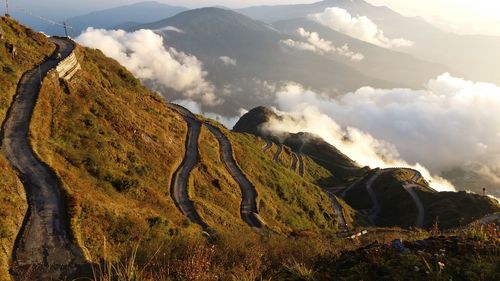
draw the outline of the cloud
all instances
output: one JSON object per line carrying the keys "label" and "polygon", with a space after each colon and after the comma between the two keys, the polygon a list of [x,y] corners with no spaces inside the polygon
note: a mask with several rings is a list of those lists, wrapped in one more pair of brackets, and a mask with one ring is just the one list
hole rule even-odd
{"label": "cloud", "polygon": [[168,26],[158,29],[153,30],[153,31],[158,32],[169,31],[181,34],[182,34],[186,33],[182,30],[176,27],[172,26]]}
{"label": "cloud", "polygon": [[304,51],[308,51],[316,53],[321,55],[328,54],[336,54],[350,58],[353,61],[360,61],[364,59],[364,55],[360,53],[356,53],[350,50],[349,46],[346,44],[341,47],[336,47],[331,41],[321,38],[318,33],[306,31],[304,28],[298,28],[296,32],[308,42],[301,42],[290,39],[280,41],[285,45],[290,48],[299,50]]}
{"label": "cloud", "polygon": [[122,30],[109,30],[89,28],[76,39],[82,45],[94,48],[99,49],[106,55],[115,59],[123,65],[137,77],[144,81],[148,81],[165,88],[172,89],[179,93],[182,97],[200,101],[203,105],[212,106],[223,102],[214,95],[214,86],[206,80],[207,72],[203,70],[203,65],[196,57],[176,50],[176,49],[164,46],[163,38],[159,35],[150,30],[141,30],[129,33]]}
{"label": "cloud", "polygon": [[[276,130],[305,131],[317,134],[362,165],[387,167],[392,166],[420,166],[419,170],[429,174],[437,174],[456,167],[483,167],[475,172],[488,175],[493,179],[498,176],[500,157],[500,117],[497,112],[500,107],[500,87],[486,83],[477,83],[443,74],[427,83],[426,88],[421,90],[401,89],[376,89],[368,87],[334,98],[306,89],[296,83],[290,83],[276,92],[276,102],[278,109],[289,114],[290,122],[277,122],[269,124],[270,128]],[[434,179],[434,183],[446,184],[438,179]],[[426,172],[423,167],[428,168],[430,172]]]}
{"label": "cloud", "polygon": [[172,102],[179,105],[184,107],[189,110],[195,114],[200,114],[208,118],[214,119],[225,126],[227,128],[231,130],[240,118],[242,116],[248,112],[248,110],[241,108],[238,111],[240,116],[235,116],[231,117],[223,116],[216,113],[210,112],[204,112],[201,107],[198,103],[192,100],[176,100]]}
{"label": "cloud", "polygon": [[315,21],[332,29],[358,39],[386,48],[410,47],[415,43],[404,38],[390,39],[384,35],[384,31],[379,28],[372,20],[365,16],[354,17],[349,12],[344,9],[335,7],[325,8],[323,12],[315,14],[309,15],[310,19]]}
{"label": "cloud", "polygon": [[222,56],[218,58],[225,64],[223,65],[230,66],[235,66],[237,65],[237,61],[236,60],[231,58],[227,56]]}

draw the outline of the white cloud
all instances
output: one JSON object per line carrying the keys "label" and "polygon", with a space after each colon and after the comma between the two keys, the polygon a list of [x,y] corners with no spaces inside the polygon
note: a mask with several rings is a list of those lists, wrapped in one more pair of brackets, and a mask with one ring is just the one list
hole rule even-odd
{"label": "white cloud", "polygon": [[414,45],[414,42],[408,40],[403,38],[390,39],[385,36],[383,31],[371,20],[365,16],[360,16],[356,17],[351,15],[349,12],[344,9],[336,7],[325,8],[323,12],[315,14],[309,15],[309,18],[332,29],[350,36],[382,47],[389,48],[408,47]]}
{"label": "white cloud", "polygon": [[285,45],[290,48],[299,50],[304,51],[310,51],[321,55],[328,54],[336,54],[347,57],[354,61],[360,61],[364,59],[364,55],[360,53],[356,53],[350,50],[349,46],[346,44],[341,47],[336,47],[331,41],[321,38],[318,33],[306,31],[304,28],[298,28],[296,32],[308,42],[301,42],[290,39],[280,41]]}
{"label": "white cloud", "polygon": [[227,117],[216,113],[210,112],[204,112],[201,107],[198,103],[192,100],[176,100],[172,102],[179,105],[184,107],[189,110],[195,114],[199,114],[204,116],[215,120],[222,124],[227,128],[232,129],[237,122],[240,118],[242,116],[248,112],[248,110],[241,108],[238,111],[240,116]]}
{"label": "white cloud", "polygon": [[[379,166],[383,167],[392,166],[414,166],[420,163],[432,172],[426,174],[437,174],[455,167],[473,167],[477,163],[486,166],[476,171],[483,174],[488,173],[494,178],[490,172],[499,170],[500,156],[500,118],[497,111],[500,106],[500,87],[486,83],[476,83],[444,74],[429,82],[424,90],[398,89],[377,89],[365,87],[334,99],[306,89],[299,85],[291,83],[277,92],[276,101],[279,109],[290,113],[291,121],[286,123],[269,124],[274,130],[307,131],[319,135],[362,165]],[[351,142],[341,141],[346,135]],[[434,179],[434,184],[440,183],[439,179]],[[419,170],[426,172],[421,166]]]}
{"label": "white cloud", "polygon": [[172,26],[168,26],[158,29],[153,30],[156,32],[158,32],[169,31],[182,34],[186,33],[182,30],[176,27]]}
{"label": "white cloud", "polygon": [[150,30],[141,30],[129,33],[122,30],[110,30],[87,28],[76,40],[83,45],[101,50],[106,55],[115,59],[123,65],[137,77],[142,80],[149,81],[173,89],[181,94],[184,98],[188,98],[200,101],[203,105],[212,106],[221,103],[221,100],[216,97],[214,93],[214,86],[206,80],[207,72],[203,70],[203,65],[196,57],[179,51],[173,48],[165,47],[162,37]]}
{"label": "white cloud", "polygon": [[225,64],[223,65],[230,66],[235,66],[237,65],[237,61],[236,60],[231,58],[227,56],[222,56],[218,58]]}

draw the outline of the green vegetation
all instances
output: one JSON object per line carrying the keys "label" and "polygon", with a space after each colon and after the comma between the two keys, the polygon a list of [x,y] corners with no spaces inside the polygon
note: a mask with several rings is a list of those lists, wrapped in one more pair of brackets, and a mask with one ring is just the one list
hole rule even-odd
{"label": "green vegetation", "polygon": [[[183,216],[171,199],[169,192],[172,175],[183,159],[187,127],[182,117],[168,106],[162,98],[147,89],[124,68],[98,51],[77,46],[76,54],[83,69],[70,81],[60,80],[55,73],[49,74],[44,81],[30,126],[30,139],[37,156],[52,167],[61,180],[67,197],[74,236],[105,280],[328,280],[342,276],[354,280],[380,273],[389,275],[391,267],[397,273],[406,274],[411,266],[435,266],[436,261],[428,257],[424,263],[416,250],[404,255],[384,246],[397,237],[412,241],[428,238],[430,234],[423,230],[383,229],[368,228],[369,233],[355,240],[337,238],[337,217],[330,201],[318,185],[345,184],[344,175],[337,177],[334,169],[304,155],[305,171],[304,178],[290,170],[291,150],[285,147],[278,164],[272,160],[277,146],[263,153],[264,140],[252,135],[231,132],[214,121],[198,117],[220,128],[232,143],[234,156],[239,166],[257,190],[259,214],[269,227],[259,232],[251,229],[240,219],[241,190],[221,162],[218,142],[206,128],[202,128],[199,143],[200,162],[191,173],[189,193],[199,213],[215,231],[209,236]],[[53,51],[53,45],[43,36],[22,27],[10,19],[2,18],[1,26],[7,35],[0,45],[1,84],[0,116],[3,120],[15,93],[15,88],[22,74]],[[23,187],[5,159],[0,154],[0,241],[3,247],[0,257],[0,280],[8,279],[8,260],[26,209]],[[466,233],[444,233],[465,242],[465,249],[470,250],[471,241],[482,241],[477,252],[462,259],[463,251],[452,252],[444,270],[429,272],[431,278],[465,276],[478,279],[475,274],[480,269],[493,277],[499,253],[487,250],[485,245],[498,251],[498,242],[489,229],[477,228]],[[484,197],[475,197],[458,193],[437,197],[430,192],[418,191],[423,200],[439,213],[473,219],[499,207],[495,202],[485,202]],[[399,212],[408,198],[400,183],[411,175],[395,173],[379,179],[376,189],[384,206],[394,206],[391,212]],[[341,204],[349,224],[359,228],[363,223],[355,209],[370,208],[371,204],[362,183]],[[4,40],[16,45],[19,59],[12,59]],[[337,162],[347,165],[355,165],[335,150],[331,149]],[[375,242],[379,254],[357,249]],[[407,207],[405,216],[414,217],[414,210]],[[359,266],[352,261],[367,253]],[[358,170],[368,178],[374,171]],[[442,210],[448,203],[454,206],[447,212]],[[404,280],[408,275],[393,275]],[[445,216],[446,223],[456,223]],[[468,260],[478,256],[477,262]],[[401,200],[393,205],[390,200]]]}
{"label": "green vegetation", "polygon": [[[4,38],[0,40],[0,123],[2,124],[15,94],[17,84],[24,72],[32,68],[46,57],[50,55],[54,49],[54,45],[49,42],[43,35],[36,33],[20,25],[15,21],[9,18],[3,17],[0,20],[0,27],[4,32]],[[0,152],[0,245],[2,245],[2,251],[0,251],[0,280],[8,280],[8,265],[15,239],[20,228],[27,208],[26,200],[23,187],[21,183],[7,161]],[[12,47],[15,47],[17,53],[16,57],[12,57]]]}

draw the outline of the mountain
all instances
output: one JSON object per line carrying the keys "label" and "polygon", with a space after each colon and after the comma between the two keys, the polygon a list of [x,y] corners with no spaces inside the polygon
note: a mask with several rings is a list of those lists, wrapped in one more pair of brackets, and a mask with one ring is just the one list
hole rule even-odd
{"label": "mountain", "polygon": [[[249,243],[258,242],[261,233],[267,232],[276,241],[304,232],[321,237],[327,233],[336,233],[338,229],[337,217],[329,199],[314,182],[318,174],[328,175],[328,171],[312,164],[304,178],[282,166],[276,165],[261,149],[263,142],[257,138],[231,132],[215,121],[196,116],[175,105],[166,103],[161,97],[146,88],[123,67],[98,51],[71,44],[59,45],[63,57],[56,58],[55,43],[68,42],[62,39],[51,39],[20,25],[12,19],[3,17],[0,21],[2,33],[0,72],[2,90],[0,120],[2,124],[20,114],[33,115],[20,126],[30,133],[22,134],[3,127],[0,153],[1,193],[0,240],[4,250],[0,255],[0,280],[9,279],[8,266],[18,279],[35,279],[25,267],[33,267],[45,274],[54,274],[67,259],[71,249],[84,254],[87,260],[123,260],[140,242],[142,252],[149,257],[150,250],[163,243],[186,247],[177,253],[186,253],[198,241],[206,241],[202,233],[209,233],[226,251],[230,244],[236,254],[240,244],[233,241],[245,236]],[[46,65],[55,65],[68,54],[68,47],[75,59],[66,61],[80,63],[70,67],[77,72],[69,80],[48,69]],[[14,106],[27,98],[13,99],[15,95],[25,95],[26,91],[36,91],[38,74],[44,79],[38,95],[30,95],[34,108]],[[27,163],[12,157],[12,145],[27,145],[23,153],[32,153]],[[254,217],[265,225],[252,232],[247,217]],[[66,254],[60,258],[37,260],[52,251],[62,251]],[[39,193],[32,183],[32,179],[43,180],[44,193]],[[345,205],[347,223],[353,225],[352,209]],[[9,48],[13,42],[23,59],[16,59]],[[60,249],[54,249],[52,241],[60,239],[66,241]],[[27,77],[35,76],[19,84],[22,75],[32,68]],[[11,136],[20,137],[22,142],[6,141]],[[36,214],[46,209],[52,210],[41,217]],[[179,268],[174,274],[179,277],[186,273]],[[36,248],[27,254],[24,245]],[[28,243],[16,243],[16,236]],[[176,256],[179,262],[190,257]],[[283,155],[283,162],[290,159],[288,155]],[[38,178],[34,171],[42,174]]]}
{"label": "mountain", "polygon": [[[325,59],[321,56],[306,52],[291,52],[285,49],[280,42],[291,37],[278,31],[271,26],[254,20],[229,10],[214,8],[204,8],[188,11],[164,20],[135,27],[134,30],[145,28],[156,30],[170,26],[180,29],[182,33],[163,31],[165,44],[187,53],[192,54],[202,61],[209,75],[208,77],[217,87],[221,91],[228,85],[232,91],[231,97],[226,99],[225,103],[217,109],[222,113],[233,116],[239,108],[247,108],[256,106],[260,104],[272,104],[274,100],[273,93],[264,85],[278,85],[282,82],[292,81],[336,95],[367,85],[378,87],[402,86],[399,82],[389,81],[372,78],[339,61]],[[226,65],[219,59],[222,55],[231,58],[236,61],[236,66]]]}
{"label": "mountain", "polygon": [[414,56],[395,50],[386,49],[348,36],[310,20],[302,18],[280,21],[273,23],[273,27],[287,34],[293,38],[297,37],[297,29],[302,28],[310,32],[316,32],[321,38],[332,42],[336,46],[340,47],[347,44],[352,51],[363,54],[364,59],[360,61],[354,61],[341,56],[330,56],[329,58],[335,60],[339,60],[360,72],[368,76],[389,81],[398,81],[406,86],[416,89],[420,89],[430,80],[445,72],[457,72],[444,65],[418,59]]}
{"label": "mountain", "polygon": [[304,18],[310,14],[322,12],[329,7],[337,7],[345,9],[352,15],[367,16],[381,29],[388,38],[405,38],[414,42],[414,46],[410,48],[401,48],[400,51],[413,55],[418,58],[448,66],[460,76],[477,81],[482,81],[500,84],[500,63],[496,60],[492,60],[500,46],[500,37],[475,35],[460,35],[443,31],[419,18],[405,17],[384,6],[374,6],[362,0],[327,0],[311,4],[267,6],[253,7],[237,10],[239,12],[255,19],[270,23],[289,20]]}
{"label": "mountain", "polygon": [[[48,38],[6,16],[0,19],[0,121],[2,125],[0,137],[0,244],[0,280],[63,280],[67,279],[134,276],[146,280],[230,280],[235,279],[332,280],[340,272],[348,279],[357,280],[383,273],[402,281],[417,268],[432,268],[424,277],[435,278],[465,276],[470,279],[496,274],[496,234],[491,227],[466,226],[471,222],[486,215],[478,224],[494,222],[500,208],[497,202],[482,196],[464,193],[435,193],[417,171],[403,169],[380,170],[361,167],[337,149],[315,136],[306,134],[287,134],[271,138],[277,143],[269,143],[268,136],[229,131],[216,121],[195,115],[179,105],[170,103],[146,87],[118,62],[105,56],[101,51],[83,47],[67,38]],[[250,111],[237,126],[242,131],[259,132],[258,126],[271,118],[280,118],[272,111],[263,107]],[[438,264],[433,253],[446,252],[446,271],[431,270]],[[362,265],[372,265],[361,270],[349,262],[363,254]],[[247,29],[259,31],[262,27],[249,20]],[[411,230],[414,225],[426,227],[417,231]],[[458,231],[440,232],[439,227]],[[350,175],[342,175],[342,171],[352,171]],[[278,143],[284,136],[285,144]]]}
{"label": "mountain", "polygon": [[[234,128],[235,132],[247,133],[261,137],[273,142],[279,147],[285,145],[298,156],[307,156],[317,164],[331,172],[332,178],[320,178],[317,182],[327,194],[334,194],[345,200],[352,207],[365,216],[366,220],[378,226],[405,226],[430,227],[438,217],[442,228],[452,228],[464,220],[468,222],[499,210],[498,202],[485,196],[463,192],[436,192],[422,176],[419,171],[405,168],[393,168],[385,169],[365,167],[361,168],[363,163],[356,163],[336,148],[317,136],[306,133],[273,132],[265,129],[265,124],[273,119],[279,119],[284,118],[267,107],[257,107],[242,116]],[[276,153],[281,153],[279,148]],[[407,206],[416,206],[411,208]]]}
{"label": "mountain", "polygon": [[[72,27],[71,34],[75,37],[88,27],[102,28],[107,29],[126,23],[134,22],[137,25],[143,23],[154,21],[173,16],[179,13],[187,10],[187,8],[168,5],[152,1],[141,2],[104,10],[92,12],[87,14],[66,19],[65,22]],[[64,30],[58,26],[51,25],[47,27],[43,30],[48,34],[55,35],[64,35]]]}

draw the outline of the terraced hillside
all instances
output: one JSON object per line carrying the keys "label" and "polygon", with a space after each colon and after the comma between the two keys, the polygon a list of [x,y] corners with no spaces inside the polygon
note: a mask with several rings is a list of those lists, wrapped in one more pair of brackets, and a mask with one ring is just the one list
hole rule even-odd
{"label": "terraced hillside", "polygon": [[[90,266],[105,277],[143,276],[145,280],[230,280],[293,277],[301,281],[311,265],[320,268],[325,261],[334,259],[341,251],[353,250],[360,245],[357,240],[347,244],[342,236],[361,227],[376,225],[410,225],[420,219],[419,198],[425,209],[424,225],[428,225],[434,215],[460,216],[464,221],[443,220],[450,227],[466,223],[478,216],[498,210],[498,206],[480,197],[467,194],[435,194],[423,179],[414,173],[399,175],[398,171],[372,170],[360,166],[320,139],[308,135],[309,143],[298,142],[303,135],[290,135],[282,145],[276,138],[230,131],[215,121],[197,116],[178,106],[167,102],[146,88],[123,67],[97,50],[81,47],[66,39],[47,38],[31,31],[9,18],[2,18],[0,27],[5,33],[0,42],[2,136],[0,197],[0,239],[2,243],[0,280],[10,280],[9,270],[15,280],[62,279]],[[390,229],[370,229],[369,239],[387,242],[395,237],[416,239],[429,236],[426,232],[412,232],[394,228]],[[415,206],[415,212],[395,221],[384,215],[391,199],[393,193]],[[73,51],[81,67],[69,80],[60,78],[54,67]],[[456,206],[457,212],[442,209],[450,202]]]}
{"label": "terraced hillside", "polygon": [[[87,261],[97,261],[105,256],[110,260],[121,260],[139,241],[146,246],[188,237],[201,237],[202,229],[179,209],[172,197],[170,188],[176,172],[185,158],[195,153],[185,146],[188,134],[188,124],[181,113],[154,93],[148,90],[124,68],[98,51],[76,46],[75,54],[82,68],[69,80],[60,79],[55,71],[49,72],[43,81],[30,124],[28,142],[36,157],[53,172],[59,183],[54,189],[60,191],[67,207],[71,239],[83,252]],[[256,137],[230,132],[218,123],[198,116],[203,125],[197,140],[199,157],[194,166],[185,176],[186,195],[201,219],[209,224],[211,233],[228,237],[236,237],[241,233],[253,232],[249,226],[264,225],[268,235],[285,236],[305,231],[319,235],[335,234],[338,229],[337,217],[328,198],[313,181],[311,175],[301,176],[273,162],[262,150],[263,142]],[[2,77],[7,77],[2,83],[3,117],[11,106],[17,83],[24,72],[42,62],[45,54],[50,55],[55,46],[42,35],[34,33],[8,18],[2,18],[2,29],[6,31],[5,41],[16,40],[17,55],[34,54],[30,62],[10,58],[2,43]],[[1,224],[3,252],[2,276],[7,276],[8,264],[17,262],[13,242],[20,231],[27,204],[19,177],[7,162],[0,158],[0,166],[5,172],[0,191],[3,195]],[[326,170],[317,165],[314,174],[329,174]],[[250,185],[254,188],[254,195],[245,195]],[[249,222],[245,216],[259,213]],[[245,205],[248,198],[254,200],[254,205]],[[228,162],[232,153],[233,163]]]}
{"label": "terraced hillside", "polygon": [[245,114],[234,127],[235,131],[248,133],[270,140],[280,146],[284,144],[294,153],[307,156],[317,165],[329,171],[331,177],[316,177],[315,182],[328,194],[334,194],[343,199],[365,219],[370,225],[389,227],[431,227],[437,220],[443,228],[452,228],[460,225],[464,225],[500,210],[500,206],[497,201],[488,197],[462,192],[455,193],[451,192],[445,193],[435,192],[417,170],[401,168],[383,169],[365,167],[361,168],[362,163],[355,163],[340,151],[319,137],[306,133],[293,134],[289,133],[283,133],[277,134],[263,130],[263,125],[273,118],[280,120],[280,116],[271,110],[264,107],[258,107]]}

